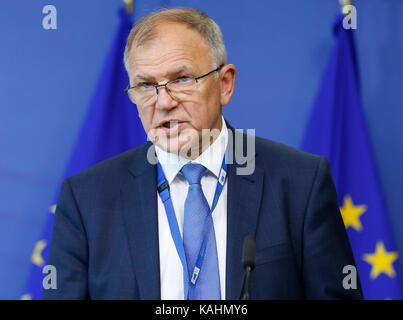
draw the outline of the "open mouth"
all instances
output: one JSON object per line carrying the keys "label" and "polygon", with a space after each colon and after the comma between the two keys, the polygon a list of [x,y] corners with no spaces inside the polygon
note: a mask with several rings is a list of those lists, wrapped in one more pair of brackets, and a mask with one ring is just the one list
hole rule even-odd
{"label": "open mouth", "polygon": [[177,120],[173,120],[171,121],[167,121],[161,124],[160,127],[165,134],[166,135],[168,136],[173,135],[178,133],[182,126],[183,126],[184,122],[180,122]]}
{"label": "open mouth", "polygon": [[165,128],[172,128],[176,126],[177,124],[178,126],[178,121],[168,121],[162,124],[164,125],[161,125]]}

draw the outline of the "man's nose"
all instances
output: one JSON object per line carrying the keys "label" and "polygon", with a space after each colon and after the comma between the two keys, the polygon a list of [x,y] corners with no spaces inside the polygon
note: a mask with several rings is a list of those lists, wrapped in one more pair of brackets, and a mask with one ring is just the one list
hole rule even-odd
{"label": "man's nose", "polygon": [[156,104],[157,108],[162,109],[168,110],[178,105],[178,102],[175,100],[170,92],[168,87],[164,86],[158,88],[157,100]]}

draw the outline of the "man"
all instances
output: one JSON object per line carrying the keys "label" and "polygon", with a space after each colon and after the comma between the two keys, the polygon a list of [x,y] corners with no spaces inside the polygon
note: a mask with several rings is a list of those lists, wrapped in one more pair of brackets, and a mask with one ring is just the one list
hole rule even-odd
{"label": "man", "polygon": [[336,194],[327,160],[271,141],[238,133],[222,118],[222,107],[228,104],[233,93],[236,74],[236,66],[226,63],[225,47],[219,27],[206,15],[194,9],[175,9],[156,12],[144,18],[134,26],[128,39],[124,58],[130,81],[127,91],[130,98],[137,105],[139,116],[151,142],[110,159],[64,181],[57,207],[48,263],[57,268],[57,289],[44,291],[44,299],[239,299],[243,292],[244,271],[242,264],[242,247],[245,236],[252,235],[256,244],[256,266],[250,277],[250,299],[361,299],[362,295],[359,281],[356,289],[343,289],[343,267],[355,263],[338,207]]}

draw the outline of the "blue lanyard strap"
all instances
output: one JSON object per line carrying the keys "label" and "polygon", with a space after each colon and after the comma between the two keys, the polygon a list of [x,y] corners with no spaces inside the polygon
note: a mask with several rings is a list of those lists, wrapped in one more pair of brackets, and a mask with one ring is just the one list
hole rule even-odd
{"label": "blue lanyard strap", "polygon": [[157,188],[165,208],[171,233],[175,246],[183,267],[184,275],[184,290],[186,299],[194,299],[194,290],[203,264],[207,243],[208,235],[211,230],[213,221],[211,216],[217,204],[225,184],[227,173],[226,155],[225,153],[223,160],[217,183],[217,185],[212,206],[208,215],[205,220],[202,233],[202,242],[193,272],[191,277],[189,280],[189,276],[184,247],[175,213],[170,195],[169,186],[159,162],[157,162]]}
{"label": "blue lanyard strap", "polygon": [[[179,228],[173,206],[172,201],[170,197],[169,186],[162,172],[161,166],[157,162],[158,178],[158,190],[162,201],[165,207],[166,212],[171,233],[177,252],[180,258],[181,262],[183,266],[184,276],[184,280],[185,288],[184,287],[185,294],[188,290],[187,286],[188,280],[188,272],[187,268],[186,257],[182,240]],[[161,184],[159,183],[163,180]]]}

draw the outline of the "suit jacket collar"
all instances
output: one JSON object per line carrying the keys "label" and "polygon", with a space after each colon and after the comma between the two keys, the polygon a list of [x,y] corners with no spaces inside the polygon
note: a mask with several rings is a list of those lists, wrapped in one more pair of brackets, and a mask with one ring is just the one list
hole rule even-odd
{"label": "suit jacket collar", "polygon": [[[160,278],[157,197],[156,186],[156,163],[154,147],[149,141],[135,152],[128,169],[129,173],[123,178],[121,188],[121,198],[124,227],[128,241],[135,274],[141,299],[160,299]],[[241,295],[244,275],[242,263],[242,251],[244,236],[255,234],[263,187],[263,178],[264,170],[256,165],[255,159],[257,154],[250,154],[247,161],[254,161],[255,169],[251,175],[239,175],[238,169],[243,167],[239,155],[247,155],[246,135],[238,132],[226,122],[229,135],[228,145],[229,153],[233,155],[233,163],[228,164],[227,229],[226,290],[226,299],[239,299]],[[235,143],[236,139],[241,139],[242,145]]]}

